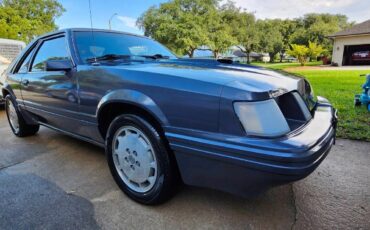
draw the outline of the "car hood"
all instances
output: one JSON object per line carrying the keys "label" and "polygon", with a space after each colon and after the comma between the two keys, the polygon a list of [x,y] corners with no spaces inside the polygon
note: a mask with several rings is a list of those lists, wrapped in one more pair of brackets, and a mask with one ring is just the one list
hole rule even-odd
{"label": "car hood", "polygon": [[251,92],[266,92],[281,89],[288,91],[297,90],[302,79],[288,74],[270,70],[263,68],[246,65],[232,64],[224,64],[214,60],[192,59],[180,59],[174,60],[151,62],[140,64],[117,66],[113,68],[123,68],[127,70],[133,70],[141,72],[185,78],[200,81],[227,86],[239,88]]}

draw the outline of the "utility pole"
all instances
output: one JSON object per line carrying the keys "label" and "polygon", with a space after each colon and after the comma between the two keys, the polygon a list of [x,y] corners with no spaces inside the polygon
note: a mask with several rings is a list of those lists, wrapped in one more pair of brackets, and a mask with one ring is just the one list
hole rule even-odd
{"label": "utility pole", "polygon": [[119,14],[115,13],[110,17],[109,22],[109,30],[111,30],[111,20],[112,20],[114,16],[118,15]]}

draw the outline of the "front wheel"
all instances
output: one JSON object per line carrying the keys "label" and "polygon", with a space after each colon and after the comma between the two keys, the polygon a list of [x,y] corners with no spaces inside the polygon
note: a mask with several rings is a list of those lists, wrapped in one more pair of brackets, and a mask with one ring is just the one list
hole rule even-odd
{"label": "front wheel", "polygon": [[8,94],[5,98],[5,108],[9,124],[13,133],[17,136],[20,137],[24,137],[36,134],[39,130],[39,125],[31,125],[27,124],[22,115],[16,106],[16,104],[13,98],[9,95]]}
{"label": "front wheel", "polygon": [[109,168],[116,182],[123,192],[127,194],[132,199],[140,203],[151,205],[161,203],[169,199],[172,195],[176,186],[176,170],[175,165],[170,156],[170,153],[166,147],[163,140],[155,128],[144,119],[136,115],[130,114],[125,114],[114,119],[109,128],[106,140],[106,151]]}

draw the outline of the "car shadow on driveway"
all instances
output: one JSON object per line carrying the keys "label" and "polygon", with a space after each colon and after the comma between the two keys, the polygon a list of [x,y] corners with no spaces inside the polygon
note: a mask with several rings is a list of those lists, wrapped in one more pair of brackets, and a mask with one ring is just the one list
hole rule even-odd
{"label": "car shadow on driveway", "polygon": [[5,173],[0,173],[0,208],[1,212],[0,221],[0,229],[32,229],[36,228],[47,229],[100,229],[94,218],[94,211],[93,204],[85,198],[69,194],[53,183],[34,174],[23,174],[13,175]]}

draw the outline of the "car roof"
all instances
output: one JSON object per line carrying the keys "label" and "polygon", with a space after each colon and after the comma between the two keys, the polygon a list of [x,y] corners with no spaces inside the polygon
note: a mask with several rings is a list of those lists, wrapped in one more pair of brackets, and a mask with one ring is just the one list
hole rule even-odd
{"label": "car roof", "polygon": [[126,32],[122,31],[110,30],[106,29],[88,28],[65,28],[67,29],[63,29],[47,33],[40,36],[35,39],[36,40],[52,36],[63,33],[78,32],[101,32],[116,33],[123,34],[127,35],[140,37],[144,38],[148,38],[148,37],[136,34]]}

